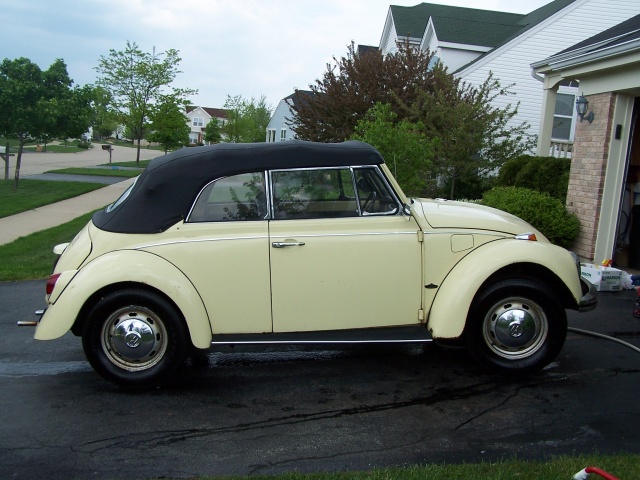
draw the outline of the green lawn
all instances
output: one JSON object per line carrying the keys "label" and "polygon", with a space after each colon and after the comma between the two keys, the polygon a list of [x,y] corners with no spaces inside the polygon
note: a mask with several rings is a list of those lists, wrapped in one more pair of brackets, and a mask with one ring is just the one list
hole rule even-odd
{"label": "green lawn", "polygon": [[90,219],[93,213],[89,213],[62,225],[31,234],[4,245],[0,245],[0,281],[13,281],[28,280],[48,277],[51,273],[52,267],[56,256],[52,251],[53,247],[58,244],[70,242]]}
{"label": "green lawn", "polygon": [[21,179],[19,183],[17,191],[13,189],[14,180],[0,180],[0,218],[5,217],[70,198],[104,187],[104,184],[80,182],[54,181],[56,182],[35,180]]}

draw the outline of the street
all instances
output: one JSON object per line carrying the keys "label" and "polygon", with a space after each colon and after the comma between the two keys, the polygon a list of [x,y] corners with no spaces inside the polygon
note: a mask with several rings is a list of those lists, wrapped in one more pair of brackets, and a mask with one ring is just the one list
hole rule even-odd
{"label": "street", "polygon": [[[616,343],[571,332],[557,361],[542,372],[526,378],[510,378],[480,371],[464,350],[417,346],[230,348],[209,353],[206,361],[188,367],[175,387],[138,393],[125,392],[98,377],[85,361],[80,339],[70,335],[46,343],[33,340],[34,329],[15,326],[17,320],[33,319],[32,311],[44,307],[44,281],[0,284],[0,450],[0,478],[58,479],[79,478],[113,479],[272,474],[291,471],[304,472],[359,470],[417,464],[491,461],[501,458],[543,459],[559,454],[640,452],[640,401],[640,354]],[[570,326],[601,332],[640,346],[640,320],[631,315],[636,292],[601,293],[599,308],[586,314],[570,313]]]}

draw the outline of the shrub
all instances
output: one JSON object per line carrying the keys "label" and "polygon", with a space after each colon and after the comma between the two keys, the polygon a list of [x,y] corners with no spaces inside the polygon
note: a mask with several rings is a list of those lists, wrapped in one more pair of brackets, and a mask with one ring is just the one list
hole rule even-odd
{"label": "shrub", "polygon": [[90,142],[86,141],[87,140],[82,140],[78,142],[77,147],[83,149],[89,149],[91,146]]}
{"label": "shrub", "polygon": [[560,200],[549,195],[530,189],[519,187],[497,187],[484,193],[482,204],[502,210],[517,216],[535,227],[553,243],[568,249],[577,237],[580,225],[578,218],[573,214],[568,212]]}
{"label": "shrub", "polygon": [[502,167],[498,176],[497,185],[504,186],[524,187],[546,193],[565,202],[567,193],[571,160],[564,158],[529,156],[524,155],[507,161]]}

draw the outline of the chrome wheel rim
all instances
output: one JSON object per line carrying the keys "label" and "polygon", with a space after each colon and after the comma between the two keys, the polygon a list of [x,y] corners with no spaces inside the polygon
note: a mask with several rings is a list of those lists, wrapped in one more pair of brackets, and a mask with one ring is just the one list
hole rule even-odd
{"label": "chrome wheel rim", "polygon": [[492,352],[505,359],[515,360],[529,357],[538,351],[544,344],[548,334],[548,320],[544,311],[537,303],[529,299],[514,297],[497,302],[488,312],[483,323],[483,337],[486,344]]}
{"label": "chrome wheel rim", "polygon": [[165,327],[160,317],[146,307],[130,306],[119,309],[112,314],[103,325],[101,337],[102,348],[109,360],[117,366],[129,371],[139,371],[149,369],[158,363],[163,357],[167,348],[167,335]]}

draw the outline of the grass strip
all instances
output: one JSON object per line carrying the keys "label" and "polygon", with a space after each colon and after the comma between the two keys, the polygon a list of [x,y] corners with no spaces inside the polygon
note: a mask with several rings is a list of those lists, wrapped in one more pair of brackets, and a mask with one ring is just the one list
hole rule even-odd
{"label": "grass strip", "polygon": [[0,181],[0,218],[9,216],[87,193],[96,190],[105,186],[105,185],[97,183],[79,182],[59,181],[48,181],[20,179],[18,189],[13,190],[13,180],[4,180]]}
{"label": "grass strip", "polygon": [[101,164],[97,166],[102,167],[108,168],[113,166],[122,167],[130,167],[139,168],[143,169],[147,167],[152,160],[140,160],[139,164],[135,161],[121,162],[115,162],[108,164]]}
{"label": "grass strip", "polygon": [[126,170],[114,168],[92,168],[73,167],[69,168],[59,169],[45,172],[45,173],[50,174],[84,175],[95,176],[123,177],[130,178],[140,175],[142,173],[142,169],[138,170]]}
{"label": "grass strip", "polygon": [[45,278],[49,276],[56,256],[52,251],[53,247],[58,244],[70,242],[91,218],[94,213],[89,213],[64,224],[19,238],[12,242],[4,245],[0,245],[0,281],[15,281]]}
{"label": "grass strip", "polygon": [[[392,480],[504,480],[510,479],[525,480],[570,480],[577,473],[588,466],[595,466],[604,470],[622,480],[640,478],[640,455],[628,454],[619,455],[587,455],[555,457],[545,462],[533,462],[518,460],[508,460],[475,464],[456,464],[413,466],[405,468],[380,469],[371,471],[309,474],[291,473],[271,476],[231,477],[199,477],[209,479],[223,478],[227,480]],[[588,477],[601,478],[594,474]]]}

